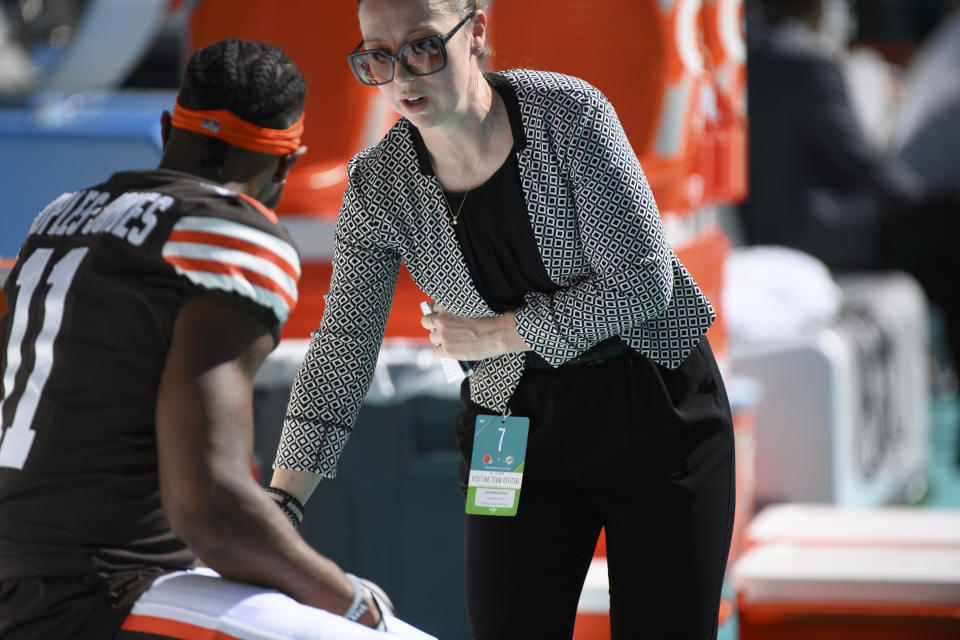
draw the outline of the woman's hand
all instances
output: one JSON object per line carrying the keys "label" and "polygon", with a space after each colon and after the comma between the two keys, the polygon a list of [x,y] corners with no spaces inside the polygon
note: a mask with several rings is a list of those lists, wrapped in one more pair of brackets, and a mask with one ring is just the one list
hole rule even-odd
{"label": "woman's hand", "polygon": [[449,313],[437,304],[432,304],[433,313],[424,315],[421,320],[422,326],[429,331],[429,338],[434,347],[434,352],[437,356],[469,361],[481,360],[503,354],[531,350],[517,331],[514,311],[500,316],[477,318],[466,318]]}

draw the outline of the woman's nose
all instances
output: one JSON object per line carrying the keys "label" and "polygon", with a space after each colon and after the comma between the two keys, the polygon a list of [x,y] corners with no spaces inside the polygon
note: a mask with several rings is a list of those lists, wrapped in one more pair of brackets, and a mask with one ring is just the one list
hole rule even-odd
{"label": "woman's nose", "polygon": [[394,77],[394,81],[403,82],[407,82],[413,78],[414,74],[409,71],[405,66],[398,61],[396,61],[395,64]]}

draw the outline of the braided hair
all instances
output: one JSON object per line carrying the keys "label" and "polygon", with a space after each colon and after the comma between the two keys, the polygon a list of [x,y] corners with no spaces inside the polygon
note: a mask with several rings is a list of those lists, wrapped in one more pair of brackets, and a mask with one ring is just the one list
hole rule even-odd
{"label": "braided hair", "polygon": [[261,127],[283,130],[296,122],[303,110],[306,93],[306,80],[281,48],[258,42],[228,38],[213,43],[195,52],[190,58],[177,101],[184,107],[197,110],[226,109],[242,119]]}

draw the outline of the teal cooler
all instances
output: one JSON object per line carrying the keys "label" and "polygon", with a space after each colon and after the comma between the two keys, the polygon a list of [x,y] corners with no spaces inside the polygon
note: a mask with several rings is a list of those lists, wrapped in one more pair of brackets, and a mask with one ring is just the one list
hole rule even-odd
{"label": "teal cooler", "polygon": [[[323,481],[307,504],[302,536],[318,551],[337,562],[345,570],[370,579],[382,586],[396,605],[399,618],[440,638],[468,638],[464,596],[464,500],[455,481],[459,462],[453,423],[460,410],[456,384],[445,384],[439,365],[428,371],[416,365],[390,365],[388,374],[397,383],[391,396],[377,392],[377,380],[360,411],[356,425],[342,455],[336,479]],[[290,384],[274,384],[259,377],[255,397],[255,446],[264,484],[268,484],[288,398]],[[404,384],[404,380],[423,379],[425,375],[435,382],[428,384]],[[289,371],[281,378],[293,380]]]}

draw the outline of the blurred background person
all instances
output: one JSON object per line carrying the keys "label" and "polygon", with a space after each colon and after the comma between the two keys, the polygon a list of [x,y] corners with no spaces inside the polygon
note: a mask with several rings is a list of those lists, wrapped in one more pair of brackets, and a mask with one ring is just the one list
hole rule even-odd
{"label": "blurred background person", "polygon": [[929,188],[907,165],[888,157],[869,142],[854,109],[838,53],[843,49],[821,35],[827,0],[754,0],[749,6],[751,21],[748,31],[749,195],[738,211],[746,243],[780,245],[798,249],[818,258],[835,273],[899,269],[912,274],[921,283],[928,297],[943,309],[952,364],[960,363],[960,299],[955,292],[960,263],[953,241],[960,229],[960,193],[954,184],[943,190]]}

